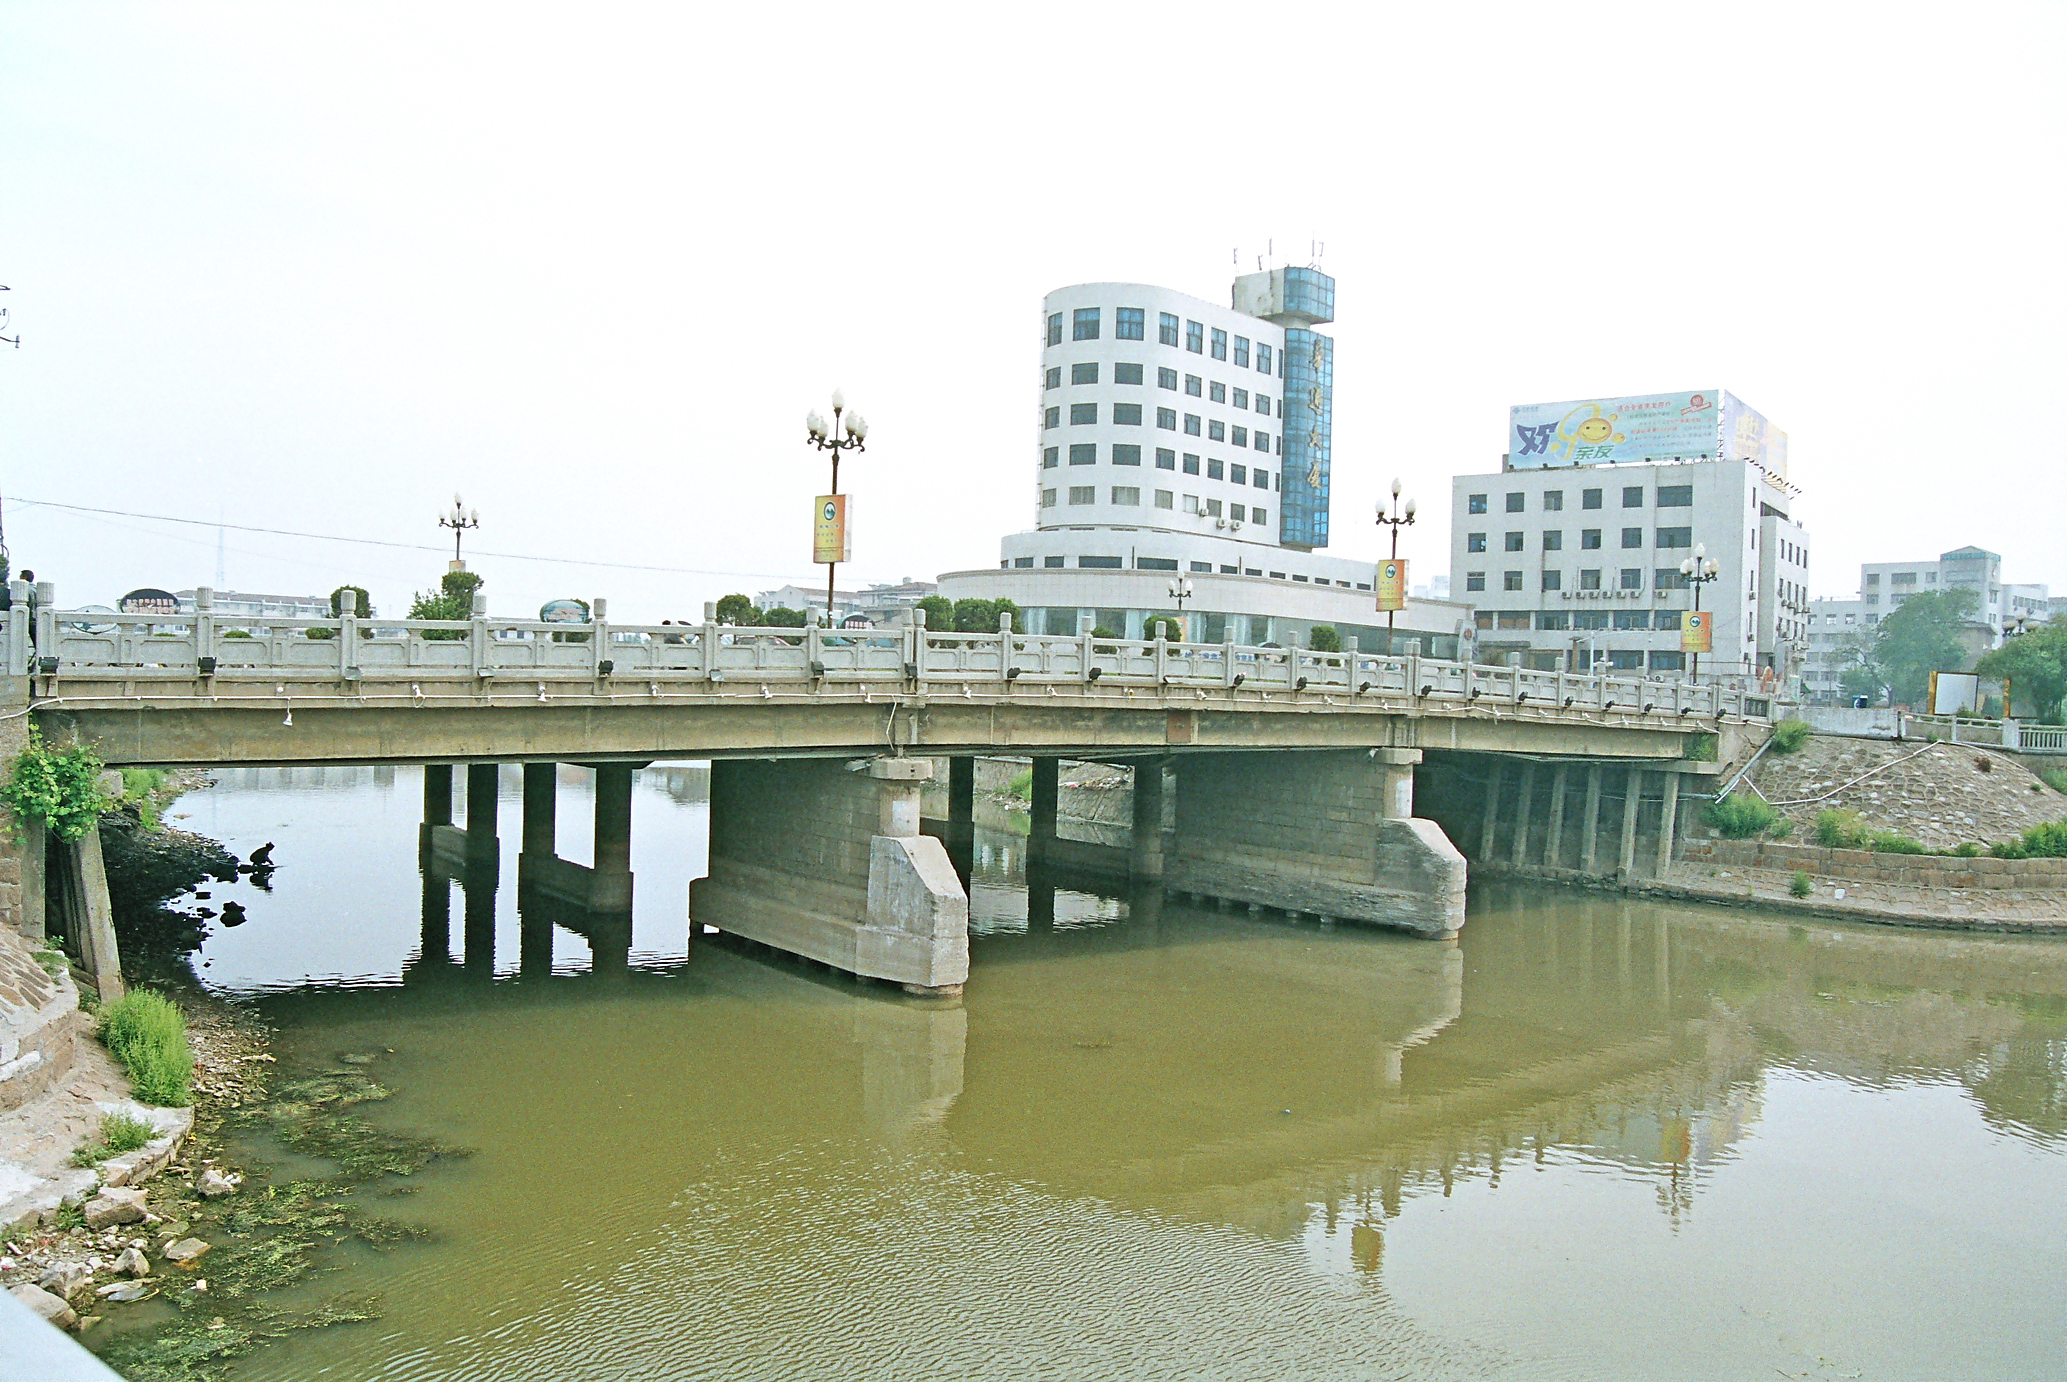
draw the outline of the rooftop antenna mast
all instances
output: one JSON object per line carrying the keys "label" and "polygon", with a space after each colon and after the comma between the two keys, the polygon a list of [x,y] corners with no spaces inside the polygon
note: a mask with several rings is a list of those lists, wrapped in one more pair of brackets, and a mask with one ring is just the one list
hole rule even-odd
{"label": "rooftop antenna mast", "polygon": [[[0,335],[0,343],[11,345],[18,349],[20,342],[19,329],[12,337]],[[5,332],[10,316],[9,309],[0,308],[0,332]],[[0,292],[6,292],[12,290],[6,285],[0,285]]]}

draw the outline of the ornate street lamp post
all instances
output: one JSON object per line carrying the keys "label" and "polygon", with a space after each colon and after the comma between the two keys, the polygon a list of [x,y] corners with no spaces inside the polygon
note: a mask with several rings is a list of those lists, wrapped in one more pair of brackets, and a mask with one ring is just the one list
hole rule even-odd
{"label": "ornate street lamp post", "polygon": [[1175,603],[1178,611],[1178,641],[1187,641],[1187,627],[1184,620],[1184,602],[1195,594],[1193,583],[1187,578],[1177,578],[1168,583],[1168,593]]}
{"label": "ornate street lamp post", "polygon": [[438,519],[439,526],[453,529],[455,548],[451,570],[465,570],[461,552],[461,542],[464,531],[480,527],[478,511],[465,508],[461,497],[455,492],[452,511],[448,514],[441,513]]}
{"label": "ornate street lamp post", "polygon": [[[1719,578],[1719,567],[1716,561],[1705,557],[1705,544],[1696,544],[1693,555],[1682,560],[1678,569],[1694,590],[1694,612],[1699,613],[1701,606],[1701,593],[1703,586]],[[1692,653],[1691,679],[1698,682],[1699,651]]]}
{"label": "ornate street lamp post", "polygon": [[[1412,525],[1416,520],[1416,502],[1411,497],[1405,501],[1403,511],[1400,505],[1402,482],[1396,477],[1391,484],[1392,508],[1390,515],[1382,499],[1377,506],[1376,523],[1391,528],[1391,557],[1396,563],[1398,556],[1399,531],[1402,527]],[[1395,610],[1387,609],[1387,626],[1386,655],[1393,653],[1393,638]]]}
{"label": "ornate street lamp post", "polygon": [[[845,402],[843,392],[836,390],[832,396],[833,418],[830,424],[814,409],[807,414],[808,441],[820,450],[831,452],[831,495],[838,496],[838,468],[842,451],[863,451],[867,429],[866,421],[858,412],[844,418],[844,438],[841,434]],[[828,576],[826,622],[829,628],[834,625],[834,596],[837,561],[828,561]]]}

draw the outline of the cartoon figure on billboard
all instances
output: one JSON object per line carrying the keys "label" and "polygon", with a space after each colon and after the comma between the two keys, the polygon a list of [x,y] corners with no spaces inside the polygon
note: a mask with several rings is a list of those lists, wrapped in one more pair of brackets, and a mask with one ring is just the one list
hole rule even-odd
{"label": "cartoon figure on billboard", "polygon": [[1614,446],[1625,440],[1625,436],[1614,429],[1618,414],[1604,412],[1597,403],[1585,403],[1566,415],[1556,434],[1560,445],[1552,449],[1552,453],[1574,463],[1589,460],[1604,460],[1612,457]]}

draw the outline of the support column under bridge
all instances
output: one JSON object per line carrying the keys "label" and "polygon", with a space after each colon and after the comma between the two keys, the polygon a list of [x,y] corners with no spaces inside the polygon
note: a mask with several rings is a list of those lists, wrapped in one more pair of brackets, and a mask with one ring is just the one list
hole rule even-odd
{"label": "support column under bridge", "polygon": [[1453,938],[1464,924],[1466,861],[1436,822],[1413,815],[1413,777],[1420,750],[1378,749],[1353,751],[1189,754],[1175,757],[1177,827],[1174,852],[1164,863],[1164,884],[1171,891],[1401,928],[1431,938]]}
{"label": "support column under bridge", "polygon": [[714,760],[711,767],[709,875],[691,883],[691,921],[852,972],[929,992],[958,992],[968,977],[968,898],[940,839],[920,834],[920,791],[933,772],[929,759],[879,758],[860,764],[838,758],[778,760]]}

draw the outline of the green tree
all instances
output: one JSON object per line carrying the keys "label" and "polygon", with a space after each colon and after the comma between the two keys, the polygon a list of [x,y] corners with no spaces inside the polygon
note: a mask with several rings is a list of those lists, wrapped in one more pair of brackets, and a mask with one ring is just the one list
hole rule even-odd
{"label": "green tree", "polygon": [[[483,582],[482,576],[468,571],[449,571],[441,578],[439,590],[422,592],[414,596],[408,616],[412,620],[448,620],[463,621],[471,618],[474,596]],[[428,640],[455,640],[465,637],[460,630],[430,630],[422,635]]]}
{"label": "green tree", "polygon": [[2060,724],[2067,715],[2067,615],[2061,615],[2040,628],[2010,639],[1979,659],[1976,670],[1985,677],[2006,679],[2010,682],[2012,699],[2019,705],[2027,705],[2043,723]]}
{"label": "green tree", "polygon": [[954,603],[945,597],[935,594],[923,597],[916,602],[916,608],[924,610],[926,615],[926,627],[933,631],[952,631],[954,627]]}
{"label": "green tree", "polygon": [[783,606],[776,606],[758,611],[756,622],[763,627],[780,627],[801,628],[806,626],[810,618],[806,611]]}
{"label": "green tree", "polygon": [[[966,633],[993,633],[999,630],[1001,617],[1006,614],[1012,614],[1015,630],[1020,628],[1019,608],[1009,599],[988,600],[968,597],[954,602],[952,609],[952,627],[954,631]],[[929,628],[933,616],[929,610]]]}
{"label": "green tree", "polygon": [[738,626],[752,625],[757,622],[758,612],[747,595],[733,592],[718,600],[715,607],[715,621],[720,624]]}
{"label": "green tree", "polygon": [[349,595],[353,603],[353,618],[371,618],[370,593],[364,588],[347,585],[338,587],[330,595],[330,611],[333,617],[342,617],[344,613],[344,601]]}
{"label": "green tree", "polygon": [[1332,653],[1341,651],[1341,641],[1339,632],[1335,627],[1327,625],[1316,625],[1311,628],[1309,635],[1309,646],[1312,651]]}
{"label": "green tree", "polygon": [[1960,670],[1968,657],[1957,636],[1978,607],[1978,594],[1969,588],[1952,588],[1909,596],[1877,625],[1872,659],[1884,671],[1891,703],[1916,705],[1925,701],[1931,672]]}

